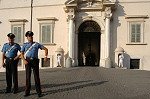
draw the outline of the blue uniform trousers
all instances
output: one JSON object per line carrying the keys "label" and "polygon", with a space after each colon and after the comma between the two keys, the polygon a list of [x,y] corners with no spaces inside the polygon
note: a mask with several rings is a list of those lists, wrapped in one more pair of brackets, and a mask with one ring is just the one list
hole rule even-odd
{"label": "blue uniform trousers", "polygon": [[25,94],[30,94],[31,84],[31,73],[33,69],[33,71],[34,77],[36,90],[38,94],[41,94],[41,87],[39,73],[39,59],[35,58],[31,59],[32,58],[27,58],[25,59],[29,62],[27,63],[29,64],[25,65],[26,71],[26,87]]}
{"label": "blue uniform trousers", "polygon": [[18,90],[18,71],[17,70],[18,60],[14,60],[13,58],[6,58],[6,63],[5,61],[6,65],[6,78],[7,86],[6,90],[11,91],[12,83],[13,80],[14,88],[13,86],[14,90],[13,88],[14,91]]}

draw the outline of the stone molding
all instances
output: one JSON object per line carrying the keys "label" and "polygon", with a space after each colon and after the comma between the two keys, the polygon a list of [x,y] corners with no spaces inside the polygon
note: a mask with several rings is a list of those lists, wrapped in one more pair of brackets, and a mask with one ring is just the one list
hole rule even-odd
{"label": "stone molding", "polygon": [[24,19],[9,19],[9,22],[28,22],[28,20]]}
{"label": "stone molding", "polygon": [[127,15],[126,14],[125,19],[130,19],[137,18],[141,18],[146,19],[150,17],[147,15]]}
{"label": "stone molding", "polygon": [[54,17],[46,17],[42,18],[37,18],[38,21],[45,21],[52,20],[57,21],[58,19]]}
{"label": "stone molding", "polygon": [[111,8],[115,6],[115,2],[112,2],[112,0],[111,1],[109,0],[68,0],[65,4],[66,7],[64,7],[65,12],[68,12],[68,9],[72,7],[72,8],[76,8],[76,11],[105,11],[106,7],[111,7]]}

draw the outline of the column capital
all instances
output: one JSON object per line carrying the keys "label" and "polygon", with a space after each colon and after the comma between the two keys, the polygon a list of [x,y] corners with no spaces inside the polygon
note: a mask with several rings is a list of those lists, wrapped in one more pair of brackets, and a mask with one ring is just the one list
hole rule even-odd
{"label": "column capital", "polygon": [[67,20],[74,20],[75,16],[75,9],[74,8],[70,8],[69,10],[68,8],[68,15]]}
{"label": "column capital", "polygon": [[68,15],[67,20],[74,20],[75,16],[76,15]]}
{"label": "column capital", "polygon": [[112,16],[111,7],[106,7],[105,12],[105,19],[108,18],[110,19]]}

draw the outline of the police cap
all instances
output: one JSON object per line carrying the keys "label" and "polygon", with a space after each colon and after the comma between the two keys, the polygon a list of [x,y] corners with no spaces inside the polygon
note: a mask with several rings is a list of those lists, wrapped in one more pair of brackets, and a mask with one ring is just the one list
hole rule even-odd
{"label": "police cap", "polygon": [[26,37],[29,36],[33,36],[35,34],[31,31],[27,31],[25,35]]}
{"label": "police cap", "polygon": [[11,39],[15,38],[15,35],[13,33],[9,33],[7,36]]}

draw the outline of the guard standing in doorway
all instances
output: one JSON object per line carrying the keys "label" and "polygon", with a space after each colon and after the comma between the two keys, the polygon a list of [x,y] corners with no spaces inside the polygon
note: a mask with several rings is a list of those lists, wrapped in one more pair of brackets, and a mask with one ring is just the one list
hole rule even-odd
{"label": "guard standing in doorway", "polygon": [[18,51],[22,50],[21,49],[20,45],[16,43],[14,43],[14,41],[15,35],[12,33],[10,33],[6,36],[8,36],[8,40],[9,42],[4,44],[2,50],[2,65],[5,69],[6,67],[6,80],[7,84],[6,91],[5,93],[9,93],[11,92],[12,84],[12,79],[13,81],[14,86],[13,89],[13,93],[16,94],[18,90],[18,74],[17,67],[20,55],[17,55]]}
{"label": "guard standing in doorway", "polygon": [[26,71],[26,85],[25,94],[24,96],[26,97],[30,95],[31,83],[31,75],[32,69],[34,74],[35,84],[36,90],[38,94],[38,97],[41,97],[42,95],[40,80],[39,73],[39,64],[38,53],[38,49],[45,50],[45,56],[44,60],[46,61],[47,60],[48,50],[47,48],[37,42],[34,42],[33,39],[33,35],[34,35],[32,31],[27,31],[25,35],[27,38],[28,42],[24,43],[21,49],[21,55],[25,65]]}

